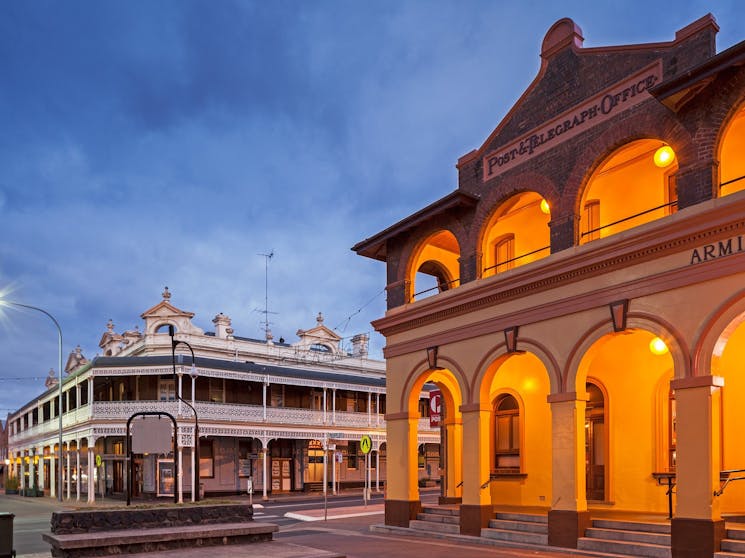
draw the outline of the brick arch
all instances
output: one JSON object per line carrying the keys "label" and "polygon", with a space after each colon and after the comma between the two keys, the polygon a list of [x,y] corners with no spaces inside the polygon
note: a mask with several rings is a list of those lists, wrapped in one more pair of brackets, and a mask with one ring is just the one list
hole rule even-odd
{"label": "brick arch", "polygon": [[413,235],[407,239],[402,248],[399,255],[399,263],[396,275],[396,281],[404,281],[409,277],[410,267],[414,258],[418,251],[430,237],[437,233],[444,231],[450,232],[455,238],[458,243],[461,257],[464,255],[464,242],[467,236],[467,232],[464,226],[453,219],[448,219],[448,222],[444,224],[437,222],[433,222],[424,227],[418,229],[417,234]]}
{"label": "brick arch", "polygon": [[699,151],[707,155],[713,160],[720,161],[719,157],[723,140],[729,125],[737,112],[742,109],[745,104],[745,68],[740,68],[736,76],[726,81],[716,90],[717,94],[713,99],[717,102],[712,105],[711,99],[707,98],[706,102],[702,102],[699,111],[703,124],[698,128],[695,138]]}
{"label": "brick arch", "polygon": [[719,358],[729,336],[734,330],[745,318],[745,289],[742,289],[731,296],[718,306],[711,314],[701,329],[699,336],[695,343],[693,353],[693,375],[703,375],[716,374],[718,367]]}
{"label": "brick arch", "polygon": [[641,114],[632,111],[623,120],[615,122],[586,144],[586,148],[576,157],[574,165],[568,177],[561,200],[560,214],[572,214],[576,216],[581,214],[580,204],[582,196],[593,174],[614,152],[625,145],[637,140],[650,139],[660,140],[668,144],[675,150],[679,168],[682,169],[695,163],[698,153],[693,139],[680,122],[671,117],[665,108],[660,104],[658,110],[648,110]]}
{"label": "brick arch", "polygon": [[[554,182],[545,175],[534,172],[524,172],[498,180],[496,186],[491,188],[482,198],[476,209],[466,245],[461,245],[462,253],[475,254],[480,261],[481,249],[484,236],[487,232],[487,225],[493,216],[507,200],[518,194],[529,192],[534,192],[546,199],[552,209],[552,216],[555,207],[560,207],[560,193]],[[482,275],[478,271],[477,276]]]}

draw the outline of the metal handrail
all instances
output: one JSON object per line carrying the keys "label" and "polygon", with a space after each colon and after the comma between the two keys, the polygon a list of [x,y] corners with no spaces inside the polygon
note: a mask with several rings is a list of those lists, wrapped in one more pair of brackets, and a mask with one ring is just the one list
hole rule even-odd
{"label": "metal handrail", "polygon": [[721,495],[729,484],[729,483],[741,480],[745,480],[745,476],[735,477],[730,477],[731,474],[745,472],[745,469],[736,469],[732,470],[726,470],[720,472],[720,477],[727,474],[727,477],[724,481],[719,490],[714,491],[714,496],[717,497]]}
{"label": "metal handrail", "polygon": [[583,237],[599,231],[606,228],[622,223],[641,216],[667,207],[677,206],[677,200],[658,206],[624,218],[601,226],[591,230],[581,233],[581,237]]}
{"label": "metal handrail", "polygon": [[483,273],[491,270],[492,269],[500,267],[498,266],[503,266],[516,261],[523,258],[546,250],[550,250],[550,245],[549,245],[518,256],[514,257],[510,259],[485,268],[484,267]]}
{"label": "metal handrail", "polygon": [[435,286],[430,288],[413,294],[411,299],[415,299],[418,296],[427,293],[431,291],[438,290],[440,289],[442,285],[451,285],[461,280],[458,278],[446,282],[439,283]]}

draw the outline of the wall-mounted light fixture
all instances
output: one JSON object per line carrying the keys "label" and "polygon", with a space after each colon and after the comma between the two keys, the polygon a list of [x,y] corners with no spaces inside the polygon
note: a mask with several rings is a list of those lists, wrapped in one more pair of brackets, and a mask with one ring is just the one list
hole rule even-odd
{"label": "wall-mounted light fixture", "polygon": [[517,347],[518,326],[513,326],[505,329],[504,332],[505,342],[508,353],[514,353],[518,352]]}
{"label": "wall-mounted light fixture", "polygon": [[620,301],[611,302],[609,306],[613,325],[614,332],[621,332],[626,330],[626,327],[629,299],[619,300]]}
{"label": "wall-mounted light fixture", "polygon": [[438,346],[435,346],[426,348],[427,356],[427,360],[429,369],[438,369],[437,361],[438,357]]}

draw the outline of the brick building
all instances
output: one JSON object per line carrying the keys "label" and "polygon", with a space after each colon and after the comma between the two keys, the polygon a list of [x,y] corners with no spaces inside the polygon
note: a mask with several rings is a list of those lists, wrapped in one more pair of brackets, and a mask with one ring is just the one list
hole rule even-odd
{"label": "brick building", "polygon": [[725,519],[745,513],[745,483],[734,482],[745,465],[740,429],[745,419],[745,288],[745,41],[717,54],[715,20],[710,14],[677,31],[672,42],[585,48],[581,29],[570,19],[559,20],[544,36],[539,74],[482,145],[458,159],[458,187],[452,193],[353,247],[358,254],[387,263],[388,311],[373,325],[386,337],[388,441],[396,447],[408,447],[408,456],[389,464],[385,522],[406,527],[422,507],[413,479],[418,425],[416,405],[423,382],[435,382],[444,393],[445,503],[459,503],[461,534],[488,536],[489,522],[500,508],[536,510],[547,518],[547,531],[535,540],[562,547],[592,548],[585,531],[595,517],[609,511],[668,517],[667,483],[675,484],[671,526],[672,556],[712,556],[726,538]]}

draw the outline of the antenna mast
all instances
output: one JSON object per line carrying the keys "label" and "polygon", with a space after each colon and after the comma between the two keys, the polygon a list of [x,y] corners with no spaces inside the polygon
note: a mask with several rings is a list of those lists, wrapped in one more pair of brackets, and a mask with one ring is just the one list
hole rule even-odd
{"label": "antenna mast", "polygon": [[267,342],[273,339],[270,327],[270,323],[268,318],[270,313],[275,315],[275,312],[270,312],[268,309],[268,265],[269,261],[274,255],[273,249],[268,253],[257,254],[265,258],[265,305],[264,310],[259,312],[264,313],[264,319],[262,323],[265,335],[265,339]]}

